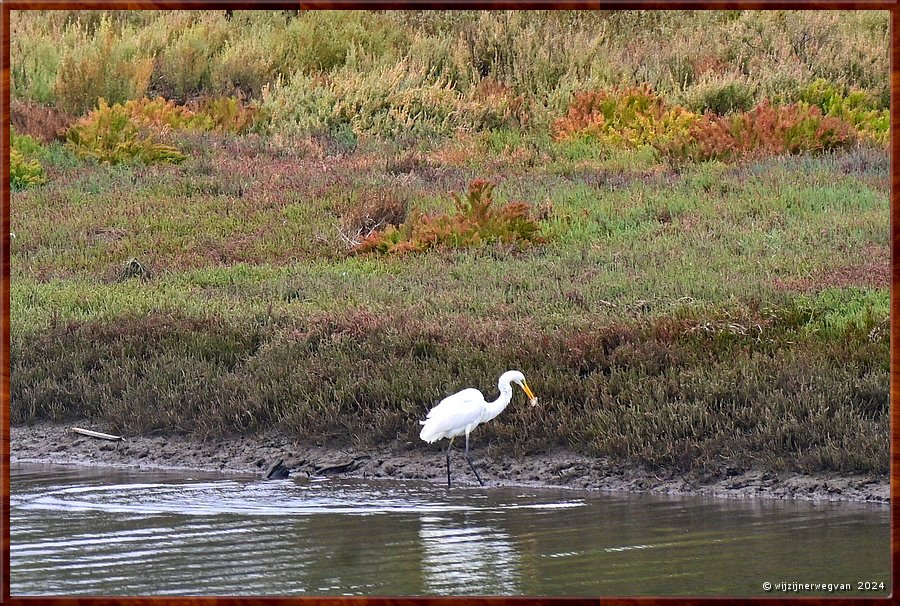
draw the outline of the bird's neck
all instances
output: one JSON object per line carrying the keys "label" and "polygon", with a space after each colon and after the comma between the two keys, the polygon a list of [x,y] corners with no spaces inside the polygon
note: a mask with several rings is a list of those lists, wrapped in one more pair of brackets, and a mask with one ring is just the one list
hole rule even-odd
{"label": "bird's neck", "polygon": [[500,395],[495,401],[487,403],[482,422],[492,419],[501,413],[508,405],[512,399],[513,391],[509,382],[499,384]]}

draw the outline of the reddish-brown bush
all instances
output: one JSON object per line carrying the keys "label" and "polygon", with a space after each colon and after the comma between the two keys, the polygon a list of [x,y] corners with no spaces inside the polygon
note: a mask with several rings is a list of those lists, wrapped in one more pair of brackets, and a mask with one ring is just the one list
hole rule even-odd
{"label": "reddish-brown bush", "polygon": [[362,198],[349,205],[343,213],[339,226],[339,230],[342,238],[351,247],[355,247],[372,234],[391,226],[398,226],[403,224],[407,218],[409,204],[406,197],[389,190],[380,190],[363,194]]}
{"label": "reddish-brown bush", "polygon": [[698,160],[717,159],[727,161],[751,155],[797,153],[808,151],[825,151],[850,145],[856,141],[856,132],[851,125],[838,118],[823,115],[818,107],[801,104],[774,107],[766,100],[751,111],[725,116],[706,114],[692,125],[687,135],[673,140],[658,148],[666,154],[677,159]]}
{"label": "reddish-brown bush", "polygon": [[435,247],[461,248],[496,243],[523,245],[545,242],[540,235],[540,225],[531,215],[531,206],[524,202],[510,202],[498,208],[493,203],[492,195],[494,184],[480,178],[470,184],[468,193],[464,198],[452,192],[456,207],[456,214],[422,215],[414,211],[405,223],[399,226],[391,226],[371,233],[352,249],[355,254],[375,251],[385,253],[420,252]]}
{"label": "reddish-brown bush", "polygon": [[10,119],[12,127],[17,133],[30,136],[43,143],[49,143],[57,139],[61,140],[65,138],[65,132],[74,121],[75,117],[58,109],[43,106],[37,103],[12,99],[10,107]]}

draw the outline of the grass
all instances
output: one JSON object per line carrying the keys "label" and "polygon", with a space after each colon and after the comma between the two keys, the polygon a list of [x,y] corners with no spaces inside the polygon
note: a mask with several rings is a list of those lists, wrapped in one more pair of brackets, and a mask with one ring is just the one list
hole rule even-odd
{"label": "grass", "polygon": [[648,84],[671,104],[685,105],[698,112],[749,109],[767,98],[782,105],[814,96],[820,102],[855,91],[871,100],[873,112],[888,109],[888,11],[598,11],[591,13],[544,11],[469,11],[433,13],[413,11],[308,11],[293,17],[278,11],[239,11],[228,21],[224,11],[143,11],[139,12],[13,11],[11,19],[11,81],[13,97],[56,106],[77,115],[93,108],[101,96],[111,104],[158,94],[183,103],[202,93],[216,96],[240,94],[259,101],[273,116],[273,131],[352,128],[369,134],[446,133],[453,128],[547,127],[563,114],[575,91]]}
{"label": "grass", "polygon": [[[552,210],[540,224],[548,242],[525,251],[499,247],[382,257],[348,257],[338,226],[345,204],[338,192],[366,192],[366,183],[387,183],[396,178],[361,152],[325,161],[273,162],[264,144],[252,169],[250,158],[222,150],[176,167],[48,166],[52,184],[16,194],[13,217],[13,420],[92,416],[126,433],[159,429],[213,435],[279,425],[301,438],[369,443],[385,439],[414,442],[416,421],[442,395],[472,382],[487,390],[506,366],[526,371],[546,406],[540,412],[513,406],[502,422],[484,429],[480,443],[525,454],[558,445],[683,469],[759,464],[779,468],[883,471],[886,467],[888,299],[886,267],[860,273],[853,288],[828,288],[828,276],[840,268],[870,266],[873,251],[886,251],[887,167],[877,150],[808,157],[783,157],[737,166],[705,162],[678,173],[651,167],[630,179],[601,165],[566,178],[548,170],[499,183],[496,198],[541,200]],[[431,198],[425,172],[404,187],[422,212],[452,209],[450,194]],[[122,265],[133,257],[152,270],[150,279],[122,279]],[[812,276],[813,290],[783,286]],[[244,193],[229,189],[237,170]],[[224,135],[208,134],[212,151]],[[30,222],[41,208],[47,221]]]}
{"label": "grass", "polygon": [[[170,59],[155,63],[146,93],[169,91],[168,101],[136,102],[130,108],[152,108],[160,142],[184,155],[181,164],[107,163],[84,159],[54,137],[18,141],[41,165],[47,183],[13,192],[11,211],[11,421],[90,417],[123,434],[162,430],[200,436],[248,433],[275,425],[299,440],[419,447],[416,422],[442,396],[469,385],[490,393],[501,371],[523,370],[543,404],[537,408],[514,404],[475,436],[474,446],[522,454],[561,447],[659,467],[721,471],[727,467],[885,473],[888,465],[889,165],[887,152],[875,135],[845,149],[673,162],[650,145],[601,145],[587,137],[554,137],[553,122],[567,115],[572,93],[615,80],[629,65],[628,45],[662,39],[655,26],[637,30],[630,15],[381,13],[361,29],[358,14],[315,14],[307,19],[236,12],[232,30],[224,32],[215,13],[60,14],[18,16],[17,26],[58,33],[63,47],[103,30]],[[779,37],[757,56],[738,47],[692,63],[675,51],[694,47],[702,33],[677,13],[652,16],[678,40],[634,72],[652,85],[665,101],[699,111],[704,103],[737,117],[765,98],[815,104],[823,114],[880,127],[877,60],[862,75],[820,50],[879,33],[876,17],[854,13],[832,22],[817,13],[785,13],[780,26],[765,13],[702,13],[710,37],[744,36],[781,27],[793,32],[831,23],[822,36],[791,51],[806,55],[802,65],[765,62],[788,51]],[[481,178],[492,184],[492,210],[523,199],[541,238],[526,247],[496,238],[396,255],[354,254],[347,242],[417,217],[454,217],[470,198],[453,198]],[[312,31],[355,32],[287,59],[281,46],[266,61],[299,68],[270,87],[233,60],[217,62],[244,28],[263,25],[261,37],[306,36]],[[51,93],[50,48],[22,40],[13,55],[15,95],[54,104]],[[540,53],[559,29],[572,26],[577,45],[598,44],[611,59],[567,57],[568,72],[558,75]],[[335,113],[296,84],[302,81],[337,92],[357,109]],[[704,73],[756,66],[759,77],[729,76],[732,87],[714,95]],[[209,66],[179,75],[177,59],[200,49]],[[466,71],[453,53],[480,58],[496,83]],[[52,135],[60,119],[42,120],[40,105],[28,105],[29,120]],[[224,93],[225,80],[244,91],[251,101],[206,101]],[[280,88],[296,103],[276,121],[272,103]],[[420,113],[404,114],[374,102],[395,95]],[[444,80],[401,59],[412,56],[441,67]],[[173,127],[208,110],[200,130]],[[393,83],[365,96],[374,73]],[[521,41],[505,47],[506,27],[520,27]],[[177,21],[185,26],[177,36],[159,26]],[[522,54],[534,51],[536,60],[525,67]]]}

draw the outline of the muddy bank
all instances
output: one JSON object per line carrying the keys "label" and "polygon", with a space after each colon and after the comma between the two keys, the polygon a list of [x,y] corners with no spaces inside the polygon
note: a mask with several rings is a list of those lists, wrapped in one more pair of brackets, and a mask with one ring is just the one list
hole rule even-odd
{"label": "muddy bank", "polygon": [[[303,445],[275,432],[256,436],[200,441],[177,436],[128,436],[125,442],[112,442],[79,435],[71,431],[72,425],[104,432],[108,429],[85,422],[68,425],[42,424],[11,427],[11,462],[36,462],[123,467],[190,469],[262,475],[272,462],[280,458],[294,475],[318,476],[340,474],[348,477],[412,479],[446,482],[445,458],[440,447],[413,450],[397,444],[394,450],[369,450]],[[507,455],[492,457],[479,448],[472,454],[486,485],[548,486],[598,490],[697,495],[736,498],[756,497],[790,499],[873,502],[888,503],[890,491],[887,476],[780,473],[754,470],[729,472],[725,477],[643,469],[639,467],[563,451],[534,455],[518,459]],[[454,483],[471,484],[477,482],[458,450],[451,459]]]}

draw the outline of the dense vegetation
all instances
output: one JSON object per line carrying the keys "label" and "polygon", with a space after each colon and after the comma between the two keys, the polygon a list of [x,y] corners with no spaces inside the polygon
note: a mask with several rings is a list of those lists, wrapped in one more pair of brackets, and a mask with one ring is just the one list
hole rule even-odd
{"label": "dense vegetation", "polygon": [[508,12],[234,12],[121,12],[33,11],[12,15],[12,421],[92,417],[123,433],[162,430],[209,436],[280,426],[298,439],[417,445],[417,421],[443,395],[472,384],[492,393],[496,377],[509,367],[523,370],[543,403],[538,409],[516,404],[477,434],[476,444],[523,453],[560,446],[678,469],[739,467],[885,472],[888,459],[888,18],[876,12]]}

